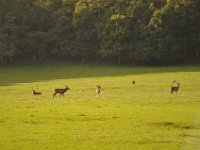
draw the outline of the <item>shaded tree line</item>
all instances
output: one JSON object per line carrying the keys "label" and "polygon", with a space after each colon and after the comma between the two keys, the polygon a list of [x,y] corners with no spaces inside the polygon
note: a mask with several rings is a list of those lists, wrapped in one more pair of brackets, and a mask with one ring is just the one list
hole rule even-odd
{"label": "shaded tree line", "polygon": [[141,63],[164,64],[179,62],[192,59],[199,59],[200,55],[200,12],[198,7],[200,4],[200,0],[0,0],[0,56],[1,64],[12,63],[16,60],[27,59],[31,60],[33,63],[38,61],[52,58],[58,60],[75,59],[83,62],[102,58],[114,61],[120,64],[124,62],[133,63]]}

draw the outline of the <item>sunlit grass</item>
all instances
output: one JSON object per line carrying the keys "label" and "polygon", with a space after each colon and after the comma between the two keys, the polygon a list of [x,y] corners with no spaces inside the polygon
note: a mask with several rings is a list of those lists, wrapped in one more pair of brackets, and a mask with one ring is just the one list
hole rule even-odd
{"label": "sunlit grass", "polygon": [[[93,65],[59,64],[55,65],[17,66],[0,68],[0,149],[18,149],[22,150],[33,149],[53,149],[51,150],[60,149],[66,150],[85,149],[106,150],[110,149],[117,150],[127,150],[131,149],[144,150],[148,149],[157,150],[166,150],[199,149],[198,145],[200,137],[200,123],[199,119],[200,105],[200,67],[196,66],[166,67],[124,67]],[[64,97],[52,98],[54,88],[63,88],[66,84],[72,89],[66,93]],[[171,80],[176,80],[181,83],[180,92],[176,95],[169,94]],[[99,83],[104,89],[99,96],[96,95],[95,88]],[[33,96],[31,89],[36,88],[43,93],[41,96]],[[131,84],[132,80],[136,81],[135,85]]]}

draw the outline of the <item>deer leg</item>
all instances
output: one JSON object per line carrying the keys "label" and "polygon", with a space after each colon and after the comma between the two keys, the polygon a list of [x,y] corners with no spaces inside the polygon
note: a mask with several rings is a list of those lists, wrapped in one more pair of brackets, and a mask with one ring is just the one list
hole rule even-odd
{"label": "deer leg", "polygon": [[53,99],[55,95],[55,94],[54,92],[53,95]]}

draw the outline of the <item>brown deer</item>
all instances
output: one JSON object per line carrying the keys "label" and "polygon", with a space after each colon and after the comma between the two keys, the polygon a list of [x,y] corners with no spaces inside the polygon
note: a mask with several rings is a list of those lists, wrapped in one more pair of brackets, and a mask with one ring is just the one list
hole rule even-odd
{"label": "brown deer", "polygon": [[64,93],[69,90],[71,89],[66,85],[67,86],[63,89],[55,89],[55,92],[53,94],[53,99],[55,95],[56,96],[58,94],[60,94],[60,96],[63,95],[64,97]]}
{"label": "brown deer", "polygon": [[41,95],[43,93],[39,92],[36,92],[32,87],[32,91],[33,95]]}
{"label": "brown deer", "polygon": [[132,82],[133,86],[135,83],[134,79]]}
{"label": "brown deer", "polygon": [[96,92],[98,95],[101,91],[102,90],[103,90],[100,85],[97,85],[96,88]]}
{"label": "brown deer", "polygon": [[179,89],[180,83],[177,83],[177,86],[172,86],[171,89],[171,93],[172,95],[175,91],[176,95]]}

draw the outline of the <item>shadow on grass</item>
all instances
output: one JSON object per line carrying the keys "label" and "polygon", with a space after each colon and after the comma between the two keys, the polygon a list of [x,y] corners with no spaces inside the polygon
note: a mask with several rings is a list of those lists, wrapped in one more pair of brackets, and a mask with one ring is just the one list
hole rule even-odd
{"label": "shadow on grass", "polygon": [[7,86],[16,84],[21,83],[28,83],[44,81],[60,79],[82,78],[87,77],[95,77],[116,76],[131,75],[144,74],[163,73],[184,72],[198,72],[200,71],[200,67],[198,66],[185,66],[163,67],[133,67],[111,66],[100,65],[84,64],[50,64],[44,64],[40,65],[18,65],[12,66],[0,67],[0,86]]}
{"label": "shadow on grass", "polygon": [[190,129],[194,129],[194,127],[192,126],[181,125],[171,122],[156,122],[151,124],[158,127],[161,127],[171,128],[183,130],[186,129],[184,130]]}
{"label": "shadow on grass", "polygon": [[166,144],[175,143],[175,141],[169,140],[163,140],[159,141],[151,140],[145,140],[137,142],[137,143],[141,145],[150,144]]}

